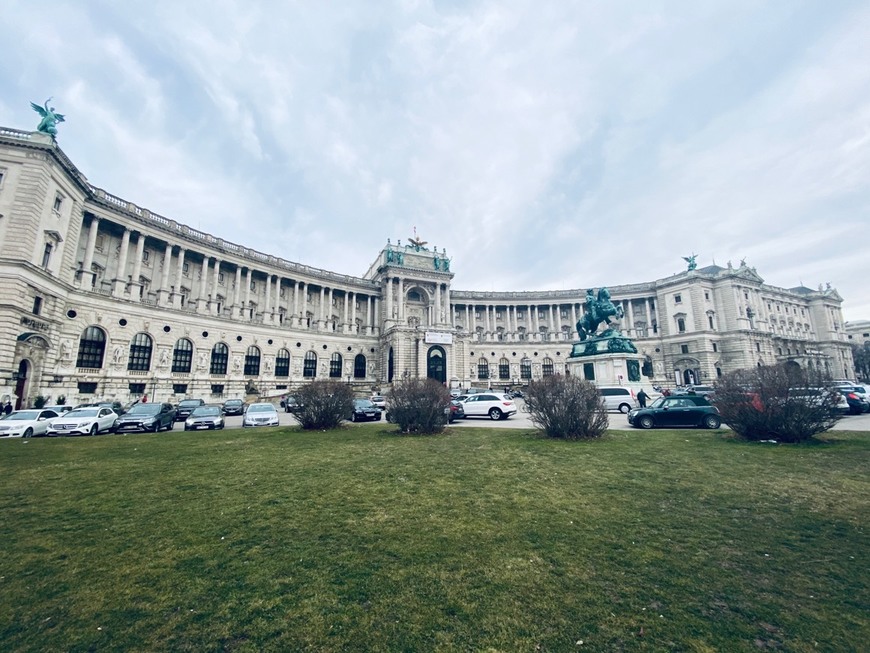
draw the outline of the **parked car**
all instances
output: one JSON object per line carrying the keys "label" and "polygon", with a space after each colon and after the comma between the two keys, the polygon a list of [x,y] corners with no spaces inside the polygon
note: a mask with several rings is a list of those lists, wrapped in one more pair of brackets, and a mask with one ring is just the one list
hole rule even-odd
{"label": "parked car", "polygon": [[63,404],[65,405],[50,405],[42,407],[45,410],[51,410],[58,414],[59,416],[63,414],[72,410],[74,406]]}
{"label": "parked car", "polygon": [[483,392],[469,395],[463,402],[463,409],[466,417],[487,416],[494,420],[506,419],[513,415],[517,412],[516,404],[507,395]]}
{"label": "parked car", "polygon": [[623,387],[599,387],[599,393],[607,411],[617,411],[627,414],[631,409],[639,407],[633,392],[629,388]]}
{"label": "parked car", "polygon": [[75,409],[83,408],[104,407],[111,409],[116,415],[121,415],[126,411],[120,401],[101,401],[99,402],[84,403],[76,406]]}
{"label": "parked car", "polygon": [[846,401],[848,408],[845,412],[847,412],[852,415],[861,414],[870,410],[870,404],[862,394],[850,388],[842,388],[837,388],[837,390]]}
{"label": "parked car", "polygon": [[678,387],[675,389],[673,394],[677,395],[694,394],[706,396],[714,395],[715,390],[712,386],[704,385],[688,385]]}
{"label": "parked car", "polygon": [[303,407],[296,397],[292,395],[288,395],[283,401],[283,405],[285,412],[292,413],[296,413]]}
{"label": "parked car", "polygon": [[132,406],[125,414],[118,417],[115,427],[115,432],[157,432],[161,430],[172,430],[175,421],[176,411],[173,405],[169,403],[139,403]]}
{"label": "parked car", "polygon": [[59,416],[56,411],[43,408],[14,411],[0,418],[0,437],[27,437],[46,435],[51,421]]}
{"label": "parked car", "polygon": [[175,421],[183,421],[187,419],[194,409],[205,404],[205,400],[201,399],[185,399],[179,402],[176,411]]}
{"label": "parked car", "polygon": [[381,410],[371,401],[367,399],[353,399],[353,407],[350,418],[351,422],[366,421],[376,421],[381,420],[382,416]]}
{"label": "parked car", "polygon": [[273,426],[279,426],[280,422],[278,412],[273,404],[265,403],[254,403],[249,405],[244,415],[242,423],[242,427]]}
{"label": "parked car", "polygon": [[714,429],[721,427],[721,419],[718,409],[709,402],[708,398],[701,395],[674,395],[658,397],[649,407],[630,410],[628,416],[628,423],[633,426],[648,429],[655,427],[700,427]]}
{"label": "parked car", "polygon": [[384,396],[378,395],[374,395],[369,399],[374,405],[382,411],[386,409],[386,400]]}
{"label": "parked car", "polygon": [[223,404],[223,413],[226,415],[243,415],[245,408],[245,402],[241,399],[228,399]]}
{"label": "parked car", "polygon": [[460,419],[465,417],[464,407],[462,402],[455,399],[450,401],[448,409],[450,411],[448,417],[448,422],[451,423],[457,419]]}
{"label": "parked car", "polygon": [[206,404],[195,408],[190,415],[185,421],[184,427],[184,431],[197,430],[223,429],[225,425],[224,417],[224,413],[221,406]]}
{"label": "parked car", "polygon": [[68,435],[96,435],[103,432],[110,432],[114,430],[115,422],[120,416],[106,406],[90,406],[82,408],[77,408],[51,421],[47,434],[51,436]]}

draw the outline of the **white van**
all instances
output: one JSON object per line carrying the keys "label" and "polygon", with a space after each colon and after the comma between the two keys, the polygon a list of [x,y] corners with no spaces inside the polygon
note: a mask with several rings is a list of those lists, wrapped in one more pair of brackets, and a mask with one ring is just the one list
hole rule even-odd
{"label": "white van", "polygon": [[629,388],[621,387],[599,387],[599,392],[605,405],[606,410],[611,411],[617,411],[626,414],[634,408],[639,407],[634,394]]}

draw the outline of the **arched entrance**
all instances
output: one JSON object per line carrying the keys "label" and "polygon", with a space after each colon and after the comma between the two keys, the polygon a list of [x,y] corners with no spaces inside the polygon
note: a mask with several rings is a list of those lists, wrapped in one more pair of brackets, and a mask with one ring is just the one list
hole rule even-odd
{"label": "arched entrance", "polygon": [[18,410],[22,408],[26,393],[28,378],[28,374],[31,366],[27,360],[21,360],[19,364],[17,376],[15,394],[16,396],[14,409]]}
{"label": "arched entrance", "polygon": [[447,376],[446,373],[446,357],[444,349],[440,346],[434,345],[428,350],[427,357],[427,377],[435,380],[443,384],[446,383]]}

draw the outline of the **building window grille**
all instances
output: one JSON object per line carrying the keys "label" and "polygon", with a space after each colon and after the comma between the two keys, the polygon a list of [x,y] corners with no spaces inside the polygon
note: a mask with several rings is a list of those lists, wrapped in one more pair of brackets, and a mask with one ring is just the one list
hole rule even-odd
{"label": "building window grille", "polygon": [[305,354],[303,370],[303,377],[308,378],[316,378],[317,357],[316,352],[310,351]]}
{"label": "building window grille", "polygon": [[80,339],[76,367],[97,369],[102,368],[106,344],[106,338],[104,332],[97,327],[92,326],[85,329]]}
{"label": "building window grille", "polygon": [[681,353],[684,354],[688,354],[689,352],[689,346],[685,344],[681,345]]}
{"label": "building window grille", "polygon": [[275,376],[279,378],[285,378],[289,377],[290,367],[290,355],[288,350],[281,348],[276,355],[275,368]]}
{"label": "building window grille", "polygon": [[330,362],[329,377],[332,378],[341,378],[342,374],[342,355],[336,352],[332,354]]}
{"label": "building window grille", "polygon": [[521,379],[526,380],[531,380],[532,376],[532,367],[531,360],[527,358],[521,359],[520,369],[521,375]]}
{"label": "building window grille", "polygon": [[253,345],[247,349],[245,357],[244,372],[244,376],[259,376],[260,372],[260,365],[261,357],[259,348]]}
{"label": "building window grille", "polygon": [[498,368],[499,378],[501,380],[510,380],[510,367],[509,360],[505,358],[501,358],[499,362]]}
{"label": "building window grille", "polygon": [[478,371],[477,378],[480,380],[484,380],[489,379],[489,366],[488,362],[486,358],[480,358],[478,361]]}
{"label": "building window grille", "polygon": [[173,384],[173,394],[180,395],[185,395],[187,392],[188,384]]}
{"label": "building window grille", "polygon": [[211,384],[211,395],[217,397],[221,397],[224,393],[224,384]]}
{"label": "building window grille", "polygon": [[210,374],[215,375],[225,375],[227,372],[229,352],[227,345],[223,343],[216,343],[213,348],[211,353],[210,368]]}
{"label": "building window grille", "polygon": [[78,390],[79,394],[95,394],[97,390],[97,382],[78,382]]}
{"label": "building window grille", "polygon": [[684,333],[686,330],[685,324],[685,320],[682,318],[678,318],[677,322],[678,330],[679,333]]}
{"label": "building window grille", "polygon": [[144,333],[139,333],[134,336],[130,346],[129,359],[127,369],[130,371],[149,371],[152,352],[153,341],[149,335]]}
{"label": "building window grille", "polygon": [[359,354],[355,356],[354,363],[354,378],[358,379],[362,379],[366,378],[367,370],[367,363],[366,358],[363,354]]}
{"label": "building window grille", "polygon": [[546,377],[554,375],[554,363],[552,359],[547,357],[542,360],[542,375]]}
{"label": "building window grille", "polygon": [[146,383],[140,383],[128,383],[129,392],[134,395],[144,395],[146,392]]}
{"label": "building window grille", "polygon": [[176,343],[173,352],[172,372],[185,373],[189,373],[192,367],[193,351],[193,344],[189,339],[181,338]]}

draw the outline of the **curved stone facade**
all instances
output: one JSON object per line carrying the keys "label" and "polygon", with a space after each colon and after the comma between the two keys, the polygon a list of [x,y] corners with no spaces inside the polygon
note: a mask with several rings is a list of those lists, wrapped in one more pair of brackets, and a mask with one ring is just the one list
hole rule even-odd
{"label": "curved stone facade", "polygon": [[[413,244],[387,243],[364,274],[354,277],[295,263],[211,236],[137,206],[91,185],[49,136],[0,127],[0,294],[4,308],[0,322],[0,393],[30,405],[37,395],[74,403],[105,398],[125,402],[140,396],[175,402],[189,395],[214,400],[251,394],[274,397],[312,379],[333,378],[352,384],[359,394],[385,389],[395,379],[432,376],[452,386],[516,386],[543,375],[564,373],[587,289],[532,292],[488,292],[452,289],[452,263],[442,252]],[[840,312],[841,298],[833,288],[778,288],[767,285],[752,267],[699,268],[656,281],[609,287],[614,301],[622,305],[625,316],[620,326],[646,358],[649,383],[713,382],[718,375],[735,369],[786,360],[825,367],[833,376],[855,376]]]}

